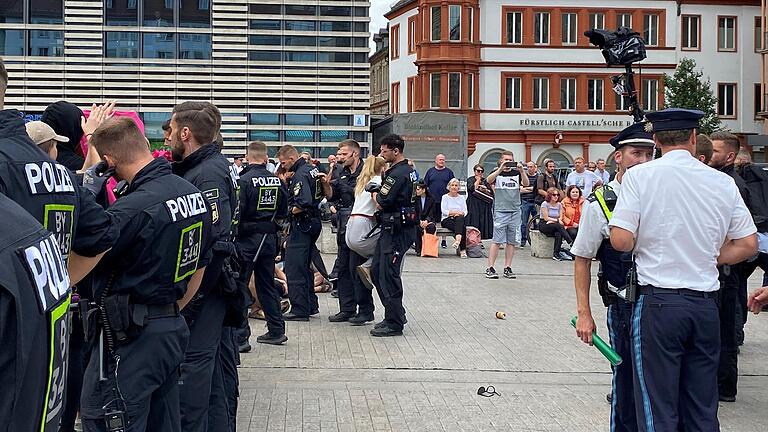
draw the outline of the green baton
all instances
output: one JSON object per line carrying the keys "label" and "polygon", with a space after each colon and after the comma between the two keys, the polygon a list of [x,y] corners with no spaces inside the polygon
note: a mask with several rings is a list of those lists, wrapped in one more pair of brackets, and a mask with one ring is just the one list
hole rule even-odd
{"label": "green baton", "polygon": [[[623,360],[619,354],[615,350],[594,332],[592,334],[593,341],[593,345],[598,349],[613,366],[617,366],[621,364]],[[574,328],[576,328],[577,317],[575,316],[571,319],[571,323]]]}

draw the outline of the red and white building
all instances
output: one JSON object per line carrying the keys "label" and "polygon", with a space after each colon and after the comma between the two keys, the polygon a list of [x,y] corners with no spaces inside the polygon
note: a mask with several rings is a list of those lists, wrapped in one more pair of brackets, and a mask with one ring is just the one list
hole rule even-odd
{"label": "red and white building", "polygon": [[622,73],[624,68],[607,68],[599,49],[590,45],[583,32],[591,28],[615,29],[623,24],[639,32],[647,42],[647,59],[634,67],[641,105],[648,111],[663,109],[663,74],[673,74],[679,59],[692,57],[708,77],[719,100],[718,110],[727,129],[745,135],[761,133],[761,57],[762,24],[760,0],[640,0],[636,1],[560,0],[401,0],[387,14],[390,30],[390,112],[440,111],[468,115],[469,167],[477,163],[495,164],[501,150],[512,150],[518,160],[542,161],[551,157],[564,166],[580,155],[589,160],[608,159],[613,150],[607,140],[632,122],[624,101],[613,92],[611,77]]}

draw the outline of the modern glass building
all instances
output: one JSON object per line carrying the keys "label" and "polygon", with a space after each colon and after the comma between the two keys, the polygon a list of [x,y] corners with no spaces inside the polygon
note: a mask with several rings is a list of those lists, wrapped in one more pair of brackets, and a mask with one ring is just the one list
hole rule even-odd
{"label": "modern glass building", "polygon": [[263,140],[273,148],[288,143],[321,157],[335,152],[338,141],[352,137],[367,146],[369,117],[369,1],[351,0],[0,0],[0,53],[11,76],[5,105],[33,115],[42,112],[48,104],[63,98],[83,107],[108,99],[117,99],[121,108],[139,111],[145,123],[148,137],[153,140],[163,139],[160,126],[176,103],[187,100],[210,100],[222,110],[226,154],[241,154],[249,140]]}

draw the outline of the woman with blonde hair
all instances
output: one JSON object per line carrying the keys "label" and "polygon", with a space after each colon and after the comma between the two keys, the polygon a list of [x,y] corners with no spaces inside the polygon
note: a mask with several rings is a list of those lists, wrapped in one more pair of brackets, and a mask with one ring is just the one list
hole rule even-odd
{"label": "woman with blonde hair", "polygon": [[383,172],[386,168],[386,161],[381,157],[371,155],[366,160],[357,179],[355,190],[355,199],[350,217],[347,223],[345,240],[349,248],[354,252],[368,261],[357,268],[363,282],[369,289],[373,288],[370,275],[371,258],[374,254],[380,231],[371,233],[376,224],[375,214],[376,210],[376,204],[372,198],[370,193],[365,190],[366,186],[370,184],[381,185]]}

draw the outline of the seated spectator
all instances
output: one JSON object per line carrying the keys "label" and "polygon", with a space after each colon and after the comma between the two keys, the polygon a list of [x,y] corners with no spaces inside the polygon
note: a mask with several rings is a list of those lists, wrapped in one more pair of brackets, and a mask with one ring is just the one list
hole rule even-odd
{"label": "seated spectator", "polygon": [[443,195],[441,203],[441,214],[442,216],[441,225],[453,232],[455,239],[453,247],[462,258],[467,258],[466,249],[465,220],[467,213],[466,198],[458,194],[460,185],[458,179],[454,178],[449,181],[447,188],[448,193]]}
{"label": "seated spectator", "polygon": [[422,237],[424,232],[431,234],[436,234],[436,225],[434,221],[434,216],[436,204],[423,181],[419,181],[416,187],[416,192],[417,196],[416,203],[416,211],[419,217],[419,225],[417,229],[417,234],[415,244],[415,248],[417,255],[421,255],[422,245]]}
{"label": "seated spectator", "polygon": [[563,226],[562,219],[562,204],[558,202],[560,195],[560,191],[555,188],[549,188],[546,200],[541,204],[541,221],[539,227],[540,232],[555,239],[554,244],[553,259],[558,261],[567,260],[573,260],[572,256],[562,250],[562,240],[565,239],[569,244],[573,244],[573,239]]}
{"label": "seated spectator", "polygon": [[582,210],[582,206],[585,200],[579,188],[574,185],[567,187],[566,196],[561,203],[563,210],[562,220],[563,224],[571,238],[575,239],[577,234]]}

